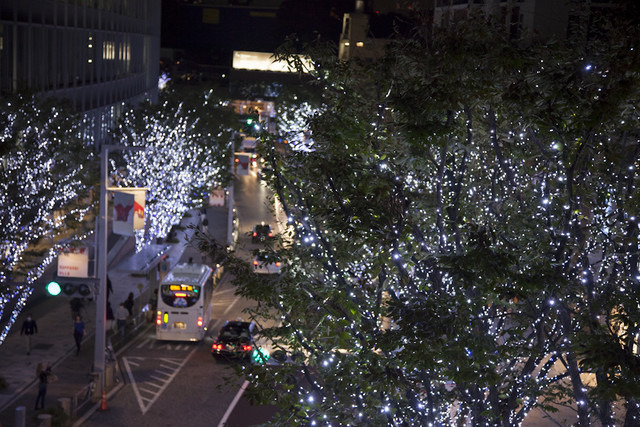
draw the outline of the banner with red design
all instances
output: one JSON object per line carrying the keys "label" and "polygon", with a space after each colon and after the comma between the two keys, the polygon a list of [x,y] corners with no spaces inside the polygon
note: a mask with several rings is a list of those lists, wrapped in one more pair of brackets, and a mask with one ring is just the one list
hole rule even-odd
{"label": "banner with red design", "polygon": [[133,236],[134,209],[135,201],[135,195],[119,191],[114,191],[114,197],[113,201],[114,205],[113,216],[113,233],[128,236]]}
{"label": "banner with red design", "polygon": [[117,188],[117,192],[125,193],[134,195],[133,222],[133,230],[137,230],[144,229],[145,225],[145,208],[146,192],[147,188]]}

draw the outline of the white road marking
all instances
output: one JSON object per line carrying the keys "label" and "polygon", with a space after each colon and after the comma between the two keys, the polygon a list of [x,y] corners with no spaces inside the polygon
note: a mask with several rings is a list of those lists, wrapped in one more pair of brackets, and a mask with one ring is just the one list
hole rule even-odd
{"label": "white road marking", "polygon": [[248,381],[245,381],[242,385],[240,389],[235,396],[233,400],[225,413],[223,417],[218,425],[218,427],[223,427],[237,403],[247,387],[249,383]]}
{"label": "white road marking", "polygon": [[[169,376],[166,378],[159,378],[149,374],[149,376],[161,384],[155,384],[152,382],[148,382],[138,385],[132,371],[131,366],[138,366],[144,360],[148,360],[152,358],[132,357],[123,357],[122,360],[126,369],[136,397],[143,415],[148,411],[148,410],[164,391],[180,370],[188,361],[198,348],[196,347],[183,359],[175,360],[164,358],[159,359],[163,362],[168,362],[177,365],[170,374],[168,374],[157,369],[153,372],[160,374]],[[142,386],[152,385],[159,390],[153,391]],[[141,393],[150,394],[152,397],[143,396]]]}
{"label": "white road marking", "polygon": [[[232,303],[228,306],[226,310],[224,311],[223,316],[225,316],[229,311],[236,303],[240,298],[240,296],[237,296]],[[217,321],[216,325],[218,323]]]}

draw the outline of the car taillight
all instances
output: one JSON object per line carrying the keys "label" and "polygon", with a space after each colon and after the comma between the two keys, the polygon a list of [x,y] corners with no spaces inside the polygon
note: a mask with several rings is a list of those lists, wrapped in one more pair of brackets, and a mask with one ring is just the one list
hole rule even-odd
{"label": "car taillight", "polygon": [[202,327],[203,323],[203,319],[200,315],[197,320],[197,325],[198,327]]}
{"label": "car taillight", "polygon": [[281,262],[280,264],[280,262],[277,262],[275,263],[276,267],[280,267]]}
{"label": "car taillight", "polygon": [[253,233],[253,237],[257,237],[257,232],[254,231]]}
{"label": "car taillight", "polygon": [[270,231],[268,235],[269,237],[273,237],[273,235]]}
{"label": "car taillight", "polygon": [[220,350],[224,349],[224,345],[219,343],[214,342],[212,346],[212,350]]}
{"label": "car taillight", "polygon": [[243,351],[251,351],[252,349],[251,345],[243,345],[242,348]]}
{"label": "car taillight", "polygon": [[258,261],[256,260],[254,260],[254,264],[253,262],[254,266],[258,266]]}

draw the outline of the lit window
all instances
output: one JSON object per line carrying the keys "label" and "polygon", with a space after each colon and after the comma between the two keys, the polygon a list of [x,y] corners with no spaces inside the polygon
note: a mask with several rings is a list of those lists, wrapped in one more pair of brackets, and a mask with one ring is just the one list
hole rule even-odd
{"label": "lit window", "polygon": [[346,46],[350,46],[350,43],[348,42],[344,42],[345,47]]}
{"label": "lit window", "polygon": [[363,47],[364,45],[364,43],[360,41],[356,43],[356,46],[359,47]]}
{"label": "lit window", "polygon": [[115,42],[109,41],[105,41],[107,42],[103,42],[102,51],[102,53],[103,59],[107,60],[111,60],[115,59]]}

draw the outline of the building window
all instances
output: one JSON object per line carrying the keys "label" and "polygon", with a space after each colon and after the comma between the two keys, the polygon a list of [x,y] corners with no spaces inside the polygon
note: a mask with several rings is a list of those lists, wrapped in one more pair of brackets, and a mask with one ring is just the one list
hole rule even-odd
{"label": "building window", "polygon": [[115,59],[115,42],[109,41],[105,41],[104,43],[103,41],[102,52],[103,53],[102,58],[105,60],[111,60]]}

